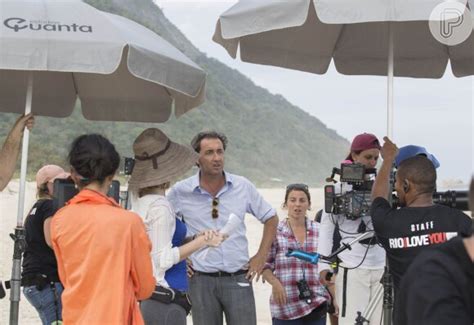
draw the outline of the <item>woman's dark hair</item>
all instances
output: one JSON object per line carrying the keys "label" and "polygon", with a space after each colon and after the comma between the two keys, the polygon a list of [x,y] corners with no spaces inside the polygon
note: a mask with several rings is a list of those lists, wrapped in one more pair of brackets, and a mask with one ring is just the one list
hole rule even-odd
{"label": "woman's dark hair", "polygon": [[347,160],[353,162],[354,162],[354,157],[353,159],[352,154],[358,155],[363,151],[361,150],[358,150],[354,151],[350,151],[346,159]]}
{"label": "woman's dark hair", "polygon": [[306,184],[291,184],[286,187],[286,189],[285,198],[283,203],[283,207],[286,207],[289,195],[292,191],[300,191],[304,192],[307,197],[309,205],[310,203],[311,205],[311,198],[308,187]]}
{"label": "woman's dark hair", "polygon": [[120,157],[113,144],[106,138],[99,134],[88,134],[77,137],[72,143],[68,158],[70,164],[78,174],[82,177],[81,184],[86,185],[96,181],[102,184],[107,176],[114,175],[118,168],[120,163]]}

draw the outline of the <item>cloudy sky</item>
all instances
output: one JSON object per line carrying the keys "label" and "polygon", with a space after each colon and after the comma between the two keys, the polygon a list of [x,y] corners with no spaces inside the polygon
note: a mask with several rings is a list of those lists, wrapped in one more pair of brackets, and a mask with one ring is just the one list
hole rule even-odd
{"label": "cloudy sky", "polygon": [[[178,27],[194,45],[209,56],[217,59],[246,75],[257,84],[276,94],[281,94],[291,102],[314,116],[349,140],[359,133],[370,132],[382,138],[386,133],[387,81],[385,77],[365,76],[347,76],[339,75],[332,65],[326,75],[318,75],[278,68],[245,63],[232,59],[222,47],[211,40],[218,16],[236,2],[228,0],[187,1],[181,0],[154,0],[163,10],[168,19]],[[472,78],[454,78],[448,66],[448,70],[443,78],[438,80],[424,79],[396,78],[394,84],[394,140],[398,145],[415,144],[423,145],[440,160],[441,166],[438,170],[440,179],[460,179],[467,182],[474,169],[473,132],[474,117],[473,112],[474,88]]]}

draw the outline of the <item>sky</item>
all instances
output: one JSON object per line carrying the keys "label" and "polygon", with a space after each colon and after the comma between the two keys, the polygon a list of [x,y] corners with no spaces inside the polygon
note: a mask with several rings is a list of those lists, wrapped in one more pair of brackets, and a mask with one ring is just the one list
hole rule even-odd
{"label": "sky", "polygon": [[[268,89],[271,93],[283,95],[287,100],[316,117],[329,127],[350,141],[355,135],[365,132],[375,133],[381,140],[386,134],[387,78],[378,76],[347,76],[339,74],[331,63],[328,73],[319,75],[279,68],[246,63],[232,59],[222,47],[211,40],[219,15],[232,6],[235,1],[227,0],[155,0],[168,19],[179,28],[190,41],[201,51],[217,59],[247,76],[258,85]],[[394,78],[394,140],[399,147],[408,144],[415,144],[424,146],[440,160],[441,166],[438,170],[438,180],[460,180],[467,183],[472,175],[474,164],[474,116],[473,112],[474,88],[472,77],[455,78],[449,67],[442,79],[428,79]]]}

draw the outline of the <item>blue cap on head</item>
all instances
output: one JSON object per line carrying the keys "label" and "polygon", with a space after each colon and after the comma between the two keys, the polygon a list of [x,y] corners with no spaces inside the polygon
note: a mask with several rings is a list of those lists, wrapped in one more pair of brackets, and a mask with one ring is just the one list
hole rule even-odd
{"label": "blue cap on head", "polygon": [[436,157],[428,152],[424,147],[413,145],[406,145],[408,146],[401,147],[398,154],[395,159],[395,164],[397,168],[398,168],[401,162],[406,159],[419,155],[423,155],[427,157],[433,164],[435,168],[439,168],[440,164]]}

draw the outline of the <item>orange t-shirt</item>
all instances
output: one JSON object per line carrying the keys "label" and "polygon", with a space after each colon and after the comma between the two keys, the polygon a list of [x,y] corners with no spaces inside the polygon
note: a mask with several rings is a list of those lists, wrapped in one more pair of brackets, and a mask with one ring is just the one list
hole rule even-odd
{"label": "orange t-shirt", "polygon": [[51,237],[58,264],[59,277],[64,287],[62,298],[62,315],[64,324],[111,324],[115,325],[144,324],[137,301],[150,297],[155,285],[150,255],[151,245],[140,217],[134,213],[123,209],[113,200],[100,193],[85,188],[55,214],[51,223]]}

